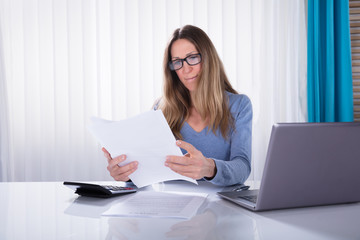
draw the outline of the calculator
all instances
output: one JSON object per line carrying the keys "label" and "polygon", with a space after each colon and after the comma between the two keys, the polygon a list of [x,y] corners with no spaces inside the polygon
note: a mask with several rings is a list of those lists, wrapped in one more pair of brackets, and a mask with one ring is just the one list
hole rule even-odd
{"label": "calculator", "polygon": [[86,183],[76,182],[69,182],[65,181],[63,184],[68,187],[74,190],[76,194],[83,196],[94,197],[106,198],[116,196],[132,193],[136,193],[137,189],[132,187],[127,187],[108,185],[102,185]]}

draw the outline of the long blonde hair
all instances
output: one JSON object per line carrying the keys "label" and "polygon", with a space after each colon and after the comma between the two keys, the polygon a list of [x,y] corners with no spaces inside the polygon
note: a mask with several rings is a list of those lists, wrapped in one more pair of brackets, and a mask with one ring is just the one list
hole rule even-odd
{"label": "long blonde hair", "polygon": [[[230,129],[233,125],[233,119],[229,109],[229,105],[225,91],[233,93],[238,93],[232,87],[225,73],[223,65],[212,42],[204,31],[197,27],[191,25],[187,25],[175,30],[165,50],[163,65],[164,71],[164,93],[158,108],[162,110],[172,131],[176,138],[181,139],[180,129],[190,114],[190,109],[193,105],[203,119],[209,118],[209,130],[212,130],[215,134],[218,128],[223,136],[227,140]],[[201,71],[198,77],[198,84],[191,102],[190,91],[182,84],[175,71],[171,71],[168,64],[171,59],[171,49],[174,42],[179,39],[185,39],[191,42],[202,56],[202,66]]]}

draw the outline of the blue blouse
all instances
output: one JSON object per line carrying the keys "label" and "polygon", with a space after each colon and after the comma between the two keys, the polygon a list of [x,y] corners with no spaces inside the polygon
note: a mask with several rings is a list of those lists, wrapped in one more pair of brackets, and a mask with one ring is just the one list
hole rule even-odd
{"label": "blue blouse", "polygon": [[[235,129],[230,130],[228,139],[223,138],[219,129],[214,133],[206,127],[200,132],[194,131],[186,121],[180,131],[183,137],[183,140],[190,143],[203,154],[206,158],[212,158],[215,162],[217,170],[216,175],[210,180],[204,179],[216,185],[227,186],[235,184],[244,183],[250,174],[251,168],[252,117],[252,107],[250,99],[246,95],[240,94],[234,94],[226,92],[229,99],[229,103],[230,111],[235,121],[234,122]],[[181,149],[184,155],[187,152],[183,149]]]}

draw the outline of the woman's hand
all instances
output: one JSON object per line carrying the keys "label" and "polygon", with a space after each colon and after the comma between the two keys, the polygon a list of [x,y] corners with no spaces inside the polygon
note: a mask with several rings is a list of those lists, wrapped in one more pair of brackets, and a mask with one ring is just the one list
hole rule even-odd
{"label": "woman's hand", "polygon": [[111,156],[109,152],[104,148],[101,150],[105,153],[104,154],[108,161],[108,165],[107,168],[110,173],[111,176],[117,181],[125,181],[123,182],[130,180],[128,176],[136,170],[139,163],[135,161],[125,165],[121,167],[118,164],[126,160],[126,155],[121,155],[117,157],[113,158]]}
{"label": "woman's hand", "polygon": [[178,146],[187,151],[187,154],[183,156],[167,156],[165,163],[165,165],[181,175],[189,177],[193,179],[200,179],[204,177],[211,178],[215,177],[216,171],[216,167],[215,163],[213,159],[205,158],[202,153],[193,146],[187,142],[178,140],[176,143]]}

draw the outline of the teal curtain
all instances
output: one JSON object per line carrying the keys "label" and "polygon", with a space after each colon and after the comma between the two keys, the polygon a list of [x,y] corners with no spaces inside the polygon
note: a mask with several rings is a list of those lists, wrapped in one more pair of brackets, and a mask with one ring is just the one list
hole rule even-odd
{"label": "teal curtain", "polygon": [[353,100],[351,58],[351,46],[349,20],[349,4],[348,0],[310,0],[308,3],[308,61],[307,65],[308,71],[308,78],[307,82],[308,88],[308,122],[346,122],[353,121]]}

